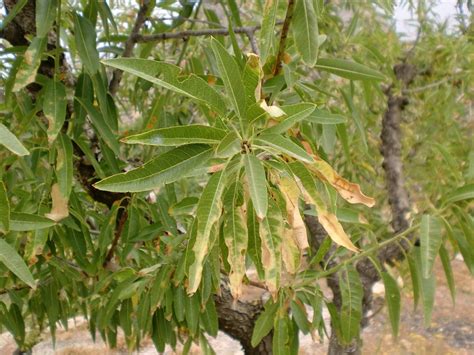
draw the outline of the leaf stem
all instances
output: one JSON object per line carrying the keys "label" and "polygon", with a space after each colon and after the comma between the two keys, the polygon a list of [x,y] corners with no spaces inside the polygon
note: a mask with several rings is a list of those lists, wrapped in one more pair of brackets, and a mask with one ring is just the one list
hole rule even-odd
{"label": "leaf stem", "polygon": [[279,47],[277,55],[273,72],[274,77],[280,74],[282,67],[282,62],[286,46],[286,41],[290,25],[293,15],[293,11],[295,0],[288,0],[288,4],[285,18],[280,36]]}

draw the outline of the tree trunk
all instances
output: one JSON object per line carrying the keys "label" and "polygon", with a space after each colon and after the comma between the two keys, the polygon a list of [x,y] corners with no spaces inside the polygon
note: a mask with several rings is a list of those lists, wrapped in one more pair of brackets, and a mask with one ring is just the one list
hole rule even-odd
{"label": "tree trunk", "polygon": [[272,354],[272,332],[265,337],[255,349],[251,346],[251,340],[255,323],[258,317],[264,309],[262,299],[257,299],[253,302],[247,302],[235,301],[232,296],[226,279],[224,277],[221,282],[221,294],[215,296],[215,301],[218,314],[219,328],[227,334],[240,342],[244,350],[245,354],[257,355],[258,354]]}

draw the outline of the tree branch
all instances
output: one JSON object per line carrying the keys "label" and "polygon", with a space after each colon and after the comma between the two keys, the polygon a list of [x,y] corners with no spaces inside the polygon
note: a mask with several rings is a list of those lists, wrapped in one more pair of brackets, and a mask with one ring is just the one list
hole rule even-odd
{"label": "tree branch", "polygon": [[280,36],[279,46],[278,53],[276,58],[275,65],[273,72],[273,76],[277,76],[280,72],[282,67],[282,62],[286,46],[286,41],[290,25],[293,15],[293,11],[295,0],[289,0],[288,3],[286,14],[282,29]]}
{"label": "tree branch", "polygon": [[[134,25],[130,34],[127,40],[126,39],[124,50],[121,57],[129,57],[132,55],[134,46],[136,43],[136,39],[135,39],[144,23],[149,9],[150,0],[144,0],[140,6]],[[123,73],[121,69],[115,69],[113,73],[112,79],[109,85],[109,90],[112,96],[116,95]]]}

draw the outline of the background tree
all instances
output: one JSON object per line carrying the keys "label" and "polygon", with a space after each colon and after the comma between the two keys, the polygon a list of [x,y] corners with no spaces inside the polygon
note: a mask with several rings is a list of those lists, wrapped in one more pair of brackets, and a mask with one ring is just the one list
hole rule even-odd
{"label": "background tree", "polygon": [[[472,135],[472,34],[463,21],[458,32],[432,22],[429,6],[417,5],[420,28],[415,43],[404,43],[390,26],[394,4],[384,1],[361,3],[299,0],[255,2],[140,2],[138,7],[91,0],[78,3],[55,0],[29,1],[3,0],[6,13],[1,25],[3,98],[0,131],[2,178],[0,197],[0,324],[13,334],[22,351],[34,345],[38,331],[49,325],[53,338],[57,325],[78,314],[87,316],[91,332],[115,347],[118,327],[123,330],[129,349],[137,348],[144,337],[151,336],[158,351],[181,342],[187,350],[195,340],[205,352],[212,352],[204,334],[215,335],[220,328],[240,341],[246,353],[296,353],[299,331],[331,336],[329,353],[359,353],[361,328],[371,305],[371,287],[379,279],[383,280],[394,337],[398,332],[400,301],[397,270],[409,269],[416,305],[421,298],[427,325],[430,321],[434,291],[433,262],[439,253],[454,298],[455,291],[449,259],[459,251],[471,273],[474,269],[472,199],[474,195],[474,155]],[[247,285],[259,286],[266,296],[249,303],[239,300]],[[330,299],[322,293],[319,281],[326,279],[334,295]],[[324,306],[331,314],[331,331],[326,329],[321,313]]]}

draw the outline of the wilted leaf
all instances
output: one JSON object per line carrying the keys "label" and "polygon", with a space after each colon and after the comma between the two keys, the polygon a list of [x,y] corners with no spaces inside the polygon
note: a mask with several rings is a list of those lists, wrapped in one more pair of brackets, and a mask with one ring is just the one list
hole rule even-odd
{"label": "wilted leaf", "polygon": [[356,247],[354,245],[348,236],[343,229],[342,225],[340,224],[335,215],[327,211],[318,208],[318,219],[322,226],[328,233],[330,237],[335,243],[355,252],[359,252],[359,249]]}
{"label": "wilted leaf", "polygon": [[58,222],[64,218],[68,217],[69,213],[68,206],[68,199],[61,192],[58,184],[56,182],[52,187],[51,195],[52,199],[52,207],[51,212],[45,215],[48,218],[54,221]]}
{"label": "wilted leaf", "polygon": [[270,117],[275,118],[276,118],[282,117],[287,114],[279,107],[275,105],[268,106],[265,100],[261,100],[260,103],[260,107],[266,112],[267,112]]}
{"label": "wilted leaf", "polygon": [[361,203],[369,207],[373,207],[375,204],[375,200],[372,198],[367,196],[362,193],[359,185],[348,181],[337,174],[329,164],[320,158],[316,156],[314,156],[315,163],[310,166],[311,170],[334,187],[344,199],[353,204],[357,203]]}
{"label": "wilted leaf", "polygon": [[204,259],[208,253],[209,248],[210,236],[212,228],[219,219],[221,214],[222,204],[222,194],[224,189],[225,175],[223,171],[215,173],[211,178],[203,191],[198,204],[196,213],[197,227],[197,231],[196,240],[193,247],[194,261],[189,270],[189,277],[188,294],[194,294],[199,286],[201,279]]}

